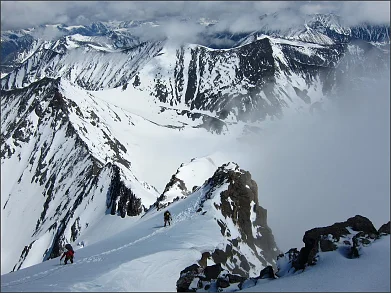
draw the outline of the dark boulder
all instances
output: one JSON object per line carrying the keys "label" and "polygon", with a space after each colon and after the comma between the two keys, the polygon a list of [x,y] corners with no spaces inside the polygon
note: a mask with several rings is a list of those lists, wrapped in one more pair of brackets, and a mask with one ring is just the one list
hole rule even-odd
{"label": "dark boulder", "polygon": [[268,265],[270,266],[268,266],[261,270],[259,277],[261,279],[269,278],[274,279],[276,278],[273,270],[272,266]]}
{"label": "dark boulder", "polygon": [[234,283],[240,283],[245,281],[246,279],[246,278],[239,275],[229,274],[226,275],[229,281],[229,283],[233,284]]}
{"label": "dark boulder", "polygon": [[199,269],[200,267],[196,264],[194,264],[190,266],[181,271],[180,276],[180,277],[176,283],[177,291],[178,292],[195,292],[194,288],[189,288],[193,280],[197,275],[199,273]]}
{"label": "dark boulder", "polygon": [[223,278],[219,277],[218,279],[217,277],[216,284],[217,288],[226,288],[230,286],[230,283],[228,279],[227,278]]}
{"label": "dark boulder", "polygon": [[390,233],[390,220],[387,224],[383,224],[380,228],[378,232],[380,233],[378,234],[385,235],[389,235]]}
{"label": "dark boulder", "polygon": [[204,271],[205,279],[209,281],[213,279],[217,279],[221,271],[222,271],[221,264],[214,264],[216,265],[208,266],[204,269]]}

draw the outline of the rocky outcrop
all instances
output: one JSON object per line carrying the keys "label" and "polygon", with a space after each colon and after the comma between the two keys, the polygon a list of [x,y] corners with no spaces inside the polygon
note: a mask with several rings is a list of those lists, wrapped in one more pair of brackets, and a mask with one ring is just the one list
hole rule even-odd
{"label": "rocky outcrop", "polygon": [[295,247],[284,254],[279,255],[277,262],[278,269],[277,276],[283,276],[293,269],[292,271],[303,270],[308,266],[315,265],[318,259],[318,253],[338,250],[342,255],[348,258],[355,258],[359,257],[361,248],[368,245],[375,240],[379,238],[379,233],[368,218],[357,215],[344,222],[339,222],[326,227],[315,228],[305,232],[303,239],[305,246],[298,251]]}
{"label": "rocky outcrop", "polygon": [[360,215],[357,215],[344,222],[339,222],[327,227],[315,228],[305,232],[303,239],[305,245],[300,251],[296,248],[292,248],[287,252],[278,256],[277,265],[278,270],[276,273],[272,266],[267,266],[261,270],[258,276],[254,277],[244,277],[238,274],[234,274],[223,268],[221,264],[209,266],[204,265],[209,253],[203,253],[202,257],[202,261],[187,268],[181,272],[177,285],[177,292],[203,292],[206,290],[210,292],[220,292],[229,287],[229,291],[236,291],[255,286],[260,279],[266,279],[273,280],[278,278],[285,277],[299,270],[304,270],[307,266],[316,264],[319,252],[326,252],[337,251],[343,256],[349,258],[356,258],[360,256],[360,252],[362,248],[368,246],[381,237],[385,235],[389,235],[390,223],[385,224],[377,231],[370,220]]}
{"label": "rocky outcrop", "polygon": [[222,268],[220,264],[203,267],[196,264],[194,264],[181,271],[180,276],[176,284],[177,286],[177,292],[197,292],[198,290],[202,291],[205,290],[215,292],[222,291],[222,289],[232,286],[231,289],[234,290],[239,290],[244,281],[247,279],[239,275],[232,274]]}
{"label": "rocky outcrop", "polygon": [[[295,269],[304,269],[306,265],[313,265],[316,261],[315,257],[318,251],[332,251],[338,248],[338,244],[342,239],[344,244],[351,246],[351,256],[358,256],[357,248],[361,239],[360,237],[369,237],[374,240],[378,234],[378,232],[370,220],[357,214],[355,217],[349,218],[346,222],[336,223],[331,226],[322,228],[317,228],[307,231],[303,237],[303,241],[305,245],[301,250],[299,255],[297,261],[293,263]],[[352,235],[351,241],[345,239],[347,235]]]}
{"label": "rocky outcrop", "polygon": [[[183,180],[182,180],[176,177],[179,172],[179,168],[176,173],[176,174],[173,174],[169,182],[166,186],[163,192],[158,198],[154,205],[157,209],[158,210],[162,209],[168,206],[173,202],[186,197],[190,192],[188,191],[186,186]],[[172,189],[176,189],[178,192],[178,196],[171,200],[168,199],[166,193]],[[181,168],[183,165],[182,163]]]}
{"label": "rocky outcrop", "polygon": [[229,287],[231,291],[237,291],[243,289],[244,285],[248,287],[254,286],[259,279],[276,279],[272,266],[268,266],[261,270],[259,276],[250,278],[246,278],[237,274],[232,274],[222,268],[220,264],[203,267],[193,264],[180,272],[180,277],[176,284],[177,286],[177,292],[195,292],[199,291],[203,293],[206,289],[209,292],[220,292]]}
{"label": "rocky outcrop", "polygon": [[[267,215],[266,210],[259,206],[257,184],[251,177],[250,173],[241,169],[234,163],[228,163],[219,167],[211,178],[200,188],[206,191],[201,199],[197,212],[204,215],[211,207],[216,214],[215,219],[222,235],[226,240],[223,248],[217,248],[212,251],[204,252],[199,261],[181,272],[177,285],[177,291],[210,290],[207,288],[225,288],[236,282],[238,286],[247,279],[251,277],[262,278],[275,276],[272,268],[276,268],[276,259],[279,252],[271,230],[267,224]],[[216,264],[208,267],[208,261]]]}
{"label": "rocky outcrop", "polygon": [[276,277],[273,269],[272,266],[267,266],[267,267],[263,269],[260,273],[259,278],[262,279],[266,279],[264,278],[271,279],[275,279]]}
{"label": "rocky outcrop", "polygon": [[[251,179],[251,174],[247,171],[242,170],[234,163],[229,163],[219,167],[213,176],[209,179],[208,184],[212,186],[206,194],[204,199],[201,204],[201,213],[203,204],[212,197],[216,189],[224,185],[228,185],[226,189],[220,193],[220,204],[214,203],[214,207],[221,213],[222,218],[217,220],[223,236],[227,237],[229,242],[224,251],[218,250],[212,253],[212,257],[215,262],[230,263],[235,256],[240,260],[233,265],[233,273],[248,277],[249,268],[253,266],[252,261],[241,255],[239,247],[244,244],[248,246],[254,253],[256,258],[261,262],[263,267],[270,265],[275,266],[275,260],[279,252],[271,230],[267,224],[267,211],[259,205],[258,196],[258,187],[255,181]],[[227,224],[227,219],[231,220],[240,233],[240,237],[232,238],[230,228]]]}
{"label": "rocky outcrop", "polygon": [[13,271],[19,270],[21,267],[27,256],[28,255],[31,248],[35,241],[34,241],[29,244],[29,245],[24,247],[22,252],[17,263],[14,266],[12,270]]}

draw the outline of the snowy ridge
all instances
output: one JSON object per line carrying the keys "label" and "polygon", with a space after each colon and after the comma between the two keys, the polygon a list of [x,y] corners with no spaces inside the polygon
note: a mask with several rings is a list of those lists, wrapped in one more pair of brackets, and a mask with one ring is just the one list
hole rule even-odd
{"label": "snowy ridge", "polygon": [[383,42],[390,43],[389,33],[391,29],[386,25],[372,25],[364,23],[363,24],[350,27],[343,24],[343,19],[339,16],[333,13],[323,14],[312,14],[302,18],[302,23],[297,25],[284,28],[274,26],[273,23],[282,22],[284,18],[289,16],[283,11],[279,13],[268,14],[261,17],[261,28],[257,31],[252,33],[238,42],[237,45],[247,43],[258,36],[264,34],[275,37],[296,41],[300,41],[325,45],[330,45],[348,43],[356,39],[360,39],[369,42],[381,43]]}
{"label": "snowy ridge", "polygon": [[[306,111],[312,108],[312,104],[318,104],[326,95],[335,94],[341,84],[337,74],[348,71],[357,72],[345,59],[356,58],[354,50],[359,51],[364,55],[379,45],[372,40],[376,45],[363,46],[353,42],[355,38],[342,42],[331,41],[330,31],[339,35],[350,33],[338,23],[339,19],[331,15],[323,17],[319,15],[305,24],[305,33],[301,32],[299,37],[270,33],[261,31],[252,34],[236,47],[228,49],[212,49],[201,45],[191,44],[179,47],[168,40],[139,43],[128,29],[134,24],[126,23],[93,24],[89,29],[62,30],[66,34],[49,41],[38,39],[40,44],[21,52],[23,58],[15,59],[14,70],[1,79],[3,89],[21,88],[45,76],[54,78],[61,77],[88,90],[104,91],[108,89],[122,87],[127,96],[136,96],[160,106],[159,113],[169,110],[172,116],[183,116],[179,125],[192,124],[219,133],[227,131],[227,123],[265,121],[281,118],[287,111]],[[390,53],[381,45],[384,56],[378,58],[383,67],[388,67],[387,63],[381,61]],[[292,60],[282,66],[278,63],[283,59]],[[56,26],[61,31],[63,26]],[[295,28],[293,34],[298,33]]]}
{"label": "snowy ridge", "polygon": [[214,162],[210,157],[206,157],[202,158],[196,158],[192,159],[190,163],[182,164],[175,174],[172,177],[170,181],[166,186],[164,191],[161,196],[155,204],[161,208],[166,206],[170,204],[174,201],[185,197],[192,192],[193,192],[204,183],[207,179],[211,177],[215,171],[217,167]]}
{"label": "snowy ridge", "polygon": [[63,50],[58,43],[43,45],[38,49],[17,68],[11,73],[1,80],[3,89],[21,88],[27,86],[31,83],[45,77],[55,78],[64,76],[70,81],[87,89],[98,89],[122,86],[133,76],[139,66],[141,67],[160,51],[160,43],[144,43],[124,51],[107,52],[107,49],[96,45],[90,45],[86,47],[76,46],[69,37],[67,42],[61,45],[67,49]]}

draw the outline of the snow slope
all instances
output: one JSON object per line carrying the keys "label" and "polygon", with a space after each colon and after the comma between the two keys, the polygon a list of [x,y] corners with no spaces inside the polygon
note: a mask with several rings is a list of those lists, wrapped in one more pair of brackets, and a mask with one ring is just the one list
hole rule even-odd
{"label": "snow slope", "polygon": [[[55,291],[93,291],[97,292],[142,291],[176,291],[175,283],[179,276],[179,271],[199,259],[202,251],[210,248],[222,241],[218,232],[211,229],[203,229],[203,225],[208,224],[211,218],[194,214],[193,209],[199,198],[200,193],[195,193],[187,199],[172,205],[171,210],[174,214],[174,224],[170,227],[162,228],[162,213],[139,219],[137,225],[128,222],[128,228],[120,233],[98,243],[76,250],[74,265],[60,266],[58,258],[10,274],[2,275],[1,291],[5,292],[26,291],[46,292]],[[322,252],[316,265],[300,272],[274,280],[259,280],[255,286],[249,282],[245,284],[243,292],[325,292],[329,291],[352,292],[389,292],[390,288],[390,235],[373,242],[370,246],[362,248],[361,255],[359,259],[347,259],[338,252]],[[187,209],[188,213],[180,213]]]}
{"label": "snow slope", "polygon": [[[75,261],[74,265],[59,266],[59,257],[12,273],[2,275],[2,291],[72,291],[175,291],[180,271],[200,259],[203,252],[225,247],[227,240],[220,232],[220,228],[216,223],[216,218],[225,221],[215,206],[220,200],[220,193],[228,188],[228,184],[224,184],[215,189],[207,182],[198,190],[185,199],[174,203],[170,207],[173,219],[172,225],[168,227],[162,227],[164,209],[158,212],[148,213],[141,217],[135,217],[125,220],[127,224],[120,233],[107,237],[103,233],[99,220],[95,228],[89,230],[89,234],[81,234],[79,238],[86,246],[75,251]],[[226,224],[232,234],[233,238],[240,234],[236,225],[227,219]],[[249,271],[250,276],[256,276],[263,267],[260,263]],[[251,256],[251,250],[247,250],[243,242],[243,252],[247,259],[254,262]],[[100,234],[100,241],[90,244],[89,239]],[[202,201],[204,214],[196,212]],[[100,222],[112,221],[112,217],[107,215]],[[203,201],[206,194],[211,190],[210,199]],[[225,168],[234,170],[235,164],[230,164]],[[164,282],[154,282],[155,278]]]}

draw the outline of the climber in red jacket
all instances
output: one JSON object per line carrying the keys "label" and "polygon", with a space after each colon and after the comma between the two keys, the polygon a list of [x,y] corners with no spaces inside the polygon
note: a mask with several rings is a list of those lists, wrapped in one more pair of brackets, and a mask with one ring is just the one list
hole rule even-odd
{"label": "climber in red jacket", "polygon": [[64,247],[68,250],[66,251],[65,251],[60,259],[60,263],[61,261],[65,256],[64,264],[67,264],[67,261],[70,260],[70,261],[73,265],[73,261],[74,253],[73,248],[68,244]]}

